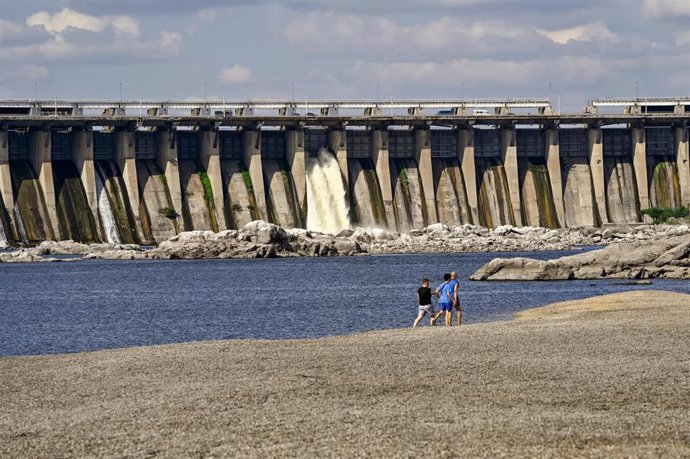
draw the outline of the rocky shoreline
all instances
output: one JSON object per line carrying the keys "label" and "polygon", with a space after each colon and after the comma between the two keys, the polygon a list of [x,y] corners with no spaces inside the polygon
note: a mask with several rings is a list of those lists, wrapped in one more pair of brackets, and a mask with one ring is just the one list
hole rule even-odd
{"label": "rocky shoreline", "polygon": [[184,232],[161,243],[158,247],[148,248],[135,245],[83,244],[72,241],[45,241],[35,247],[18,249],[0,253],[0,262],[16,263],[24,262],[71,261],[86,259],[137,260],[264,258],[304,256],[347,256],[367,254],[391,254],[560,251],[576,247],[652,241],[671,237],[690,236],[690,225],[646,225],[611,227],[603,229],[591,228],[548,229],[544,228],[504,226],[492,229],[469,225],[454,227],[438,224],[401,234],[380,229],[363,229],[345,230],[335,236],[302,229],[285,229],[270,223],[254,220],[240,229],[220,232],[202,231]]}

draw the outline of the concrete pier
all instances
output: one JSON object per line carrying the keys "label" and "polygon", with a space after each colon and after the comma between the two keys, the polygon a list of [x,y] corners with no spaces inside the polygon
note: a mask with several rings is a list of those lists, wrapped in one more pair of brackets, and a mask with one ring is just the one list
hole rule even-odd
{"label": "concrete pier", "polygon": [[516,132],[514,127],[503,127],[501,130],[501,142],[502,160],[504,167],[510,196],[514,219],[516,226],[522,226],[521,202],[518,161],[517,156]]}
{"label": "concrete pier", "polygon": [[51,132],[47,130],[38,130],[30,133],[29,148],[29,160],[36,173],[45,201],[47,210],[49,227],[46,232],[49,236],[51,240],[59,240],[59,222],[57,214],[57,205],[53,172],[51,157]]}
{"label": "concrete pier", "polygon": [[372,140],[372,155],[384,205],[386,218],[388,227],[394,230],[396,225],[396,221],[394,212],[392,179],[391,178],[387,131],[381,130],[375,130],[371,132]]}
{"label": "concrete pier", "polygon": [[[94,217],[94,222],[100,222],[98,204],[98,194],[96,184],[96,175],[94,163],[93,134],[91,131],[78,131],[74,133],[73,142],[73,161],[80,175],[82,184],[84,188],[89,206]],[[106,240],[106,236],[104,230],[99,223],[96,224],[99,229],[101,240]]]}
{"label": "concrete pier", "polygon": [[14,200],[12,188],[11,175],[9,164],[9,136],[7,131],[0,131],[0,204],[4,204],[4,206],[7,211],[8,215],[12,216],[12,211],[14,204]]}
{"label": "concrete pier", "polygon": [[116,155],[118,167],[121,173],[125,187],[124,193],[126,193],[136,226],[135,233],[140,240],[144,240],[140,212],[140,199],[138,178],[135,155],[135,143],[134,132],[124,130],[115,132]]}
{"label": "concrete pier", "polygon": [[176,139],[174,131],[163,130],[158,133],[157,146],[157,162],[164,175],[172,205],[177,213],[181,215],[183,207],[182,200],[182,192],[180,180],[180,175],[178,161]]}
{"label": "concrete pier", "polygon": [[264,182],[263,169],[261,158],[261,134],[260,130],[248,129],[244,131],[244,156],[243,158],[245,167],[247,167],[252,184],[253,193],[255,198],[257,209],[260,219],[268,221],[268,214]]}
{"label": "concrete pier", "polygon": [[463,129],[459,129],[458,155],[466,189],[468,204],[473,225],[479,225],[478,195],[477,190],[477,176],[475,160],[474,131],[472,128],[467,128]]}
{"label": "concrete pier", "polygon": [[563,228],[566,227],[565,210],[563,195],[563,182],[560,157],[560,147],[558,130],[554,128],[544,129],[545,148],[547,169],[549,176],[550,184],[559,226]]}
{"label": "concrete pier", "polygon": [[347,150],[346,131],[343,129],[333,129],[328,131],[328,144],[331,151],[335,153],[345,186],[347,196],[349,202],[349,174],[347,156]]}
{"label": "concrete pier", "polygon": [[633,149],[633,165],[637,189],[639,208],[644,209],[650,208],[649,187],[647,166],[646,153],[646,146],[645,129],[642,127],[631,128],[631,134]]}
{"label": "concrete pier", "polygon": [[306,155],[304,147],[304,130],[291,130],[287,132],[287,149],[286,153],[288,166],[290,170],[296,191],[299,207],[303,208],[306,201]]}
{"label": "concrete pier", "polygon": [[219,143],[220,145],[219,132],[216,130],[200,131],[200,147],[199,156],[202,167],[206,172],[210,182],[213,194],[215,213],[217,223],[219,231],[227,230],[228,226],[225,220],[225,205],[223,181],[219,151]]}
{"label": "concrete pier", "polygon": [[432,156],[430,138],[430,131],[427,129],[417,129],[414,134],[415,136],[415,158],[417,162],[423,191],[428,220],[424,225],[428,225],[439,221],[437,212],[432,161]]}
{"label": "concrete pier", "polygon": [[603,134],[600,127],[590,127],[587,132],[588,136],[588,156],[596,205],[599,217],[600,223],[603,224],[609,223],[606,200],[606,193],[603,150]]}
{"label": "concrete pier", "polygon": [[681,201],[684,207],[690,207],[690,160],[689,143],[687,126],[680,127],[676,127],[674,136],[675,140],[676,157],[681,191]]}

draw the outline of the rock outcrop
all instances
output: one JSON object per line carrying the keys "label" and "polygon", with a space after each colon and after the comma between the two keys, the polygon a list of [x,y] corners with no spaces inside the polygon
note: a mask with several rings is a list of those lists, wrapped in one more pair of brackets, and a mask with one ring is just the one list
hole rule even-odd
{"label": "rock outcrop", "polygon": [[363,252],[362,247],[355,241],[300,229],[286,230],[279,226],[261,221],[253,221],[244,226],[241,230],[231,230],[215,233],[208,231],[186,232],[165,241],[148,253],[148,258],[162,259],[250,258],[266,258],[300,256],[324,256],[355,255]]}
{"label": "rock outcrop", "polygon": [[604,229],[587,227],[562,229],[550,229],[534,227],[524,227],[502,226],[492,230],[482,227],[470,225],[451,227],[440,224],[433,224],[422,230],[414,230],[407,233],[399,234],[381,230],[356,229],[350,237],[365,246],[369,253],[450,253],[477,252],[512,252],[557,251],[570,249],[576,246],[585,246],[606,245],[618,242],[641,241],[654,239],[658,237],[669,237],[681,235],[690,235],[690,227],[686,225],[646,225],[613,227]]}
{"label": "rock outcrop", "polygon": [[[0,253],[0,261],[46,261],[46,256],[61,257],[56,260],[64,260],[69,258],[130,260],[145,259],[258,258],[305,256],[333,256],[363,254],[450,253],[562,251],[575,247],[648,241],[679,236],[690,237],[690,225],[645,225],[613,227],[602,229],[588,227],[561,229],[503,226],[493,229],[470,225],[451,227],[441,224],[434,224],[422,229],[400,234],[382,229],[360,229],[344,230],[335,236],[302,229],[285,229],[279,226],[261,221],[251,221],[240,229],[220,232],[202,231],[185,232],[168,239],[155,248],[149,249],[137,245],[83,244],[72,241],[46,241],[35,247]],[[548,263],[524,261],[521,277],[544,271],[545,278],[567,275],[561,268],[554,269]],[[518,261],[511,261],[511,267],[505,266],[500,270],[512,269],[518,277]]]}
{"label": "rock outcrop", "polygon": [[507,281],[528,280],[556,280],[579,279],[587,280],[608,278],[627,279],[648,279],[653,278],[690,279],[690,236],[682,236],[662,237],[650,240],[639,240],[635,242],[618,243],[602,249],[546,261],[523,258],[498,258],[483,266],[471,276],[471,280]]}

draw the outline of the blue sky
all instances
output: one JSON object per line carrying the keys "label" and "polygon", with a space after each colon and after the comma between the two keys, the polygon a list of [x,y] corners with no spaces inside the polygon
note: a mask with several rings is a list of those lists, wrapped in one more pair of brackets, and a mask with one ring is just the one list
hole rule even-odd
{"label": "blue sky", "polygon": [[246,0],[117,0],[2,0],[0,7],[0,98],[32,99],[36,83],[40,98],[118,98],[121,82],[124,98],[186,99],[207,96],[231,99],[290,98],[294,87],[295,98],[375,98],[405,98],[459,98],[548,97],[550,83],[555,104],[559,96],[564,111],[580,111],[589,99],[597,97],[634,97],[638,86],[640,96],[688,96],[690,92],[690,0],[284,0],[280,1]]}

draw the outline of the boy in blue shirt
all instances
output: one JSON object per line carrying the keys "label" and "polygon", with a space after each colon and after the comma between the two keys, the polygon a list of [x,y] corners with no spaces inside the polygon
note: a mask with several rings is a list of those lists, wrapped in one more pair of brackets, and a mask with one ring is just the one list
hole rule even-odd
{"label": "boy in blue shirt", "polygon": [[452,317],[453,303],[450,295],[449,294],[449,287],[451,280],[451,274],[447,272],[444,276],[444,282],[436,289],[436,295],[439,299],[438,303],[440,310],[434,319],[436,320],[445,313],[445,326],[452,326]]}

